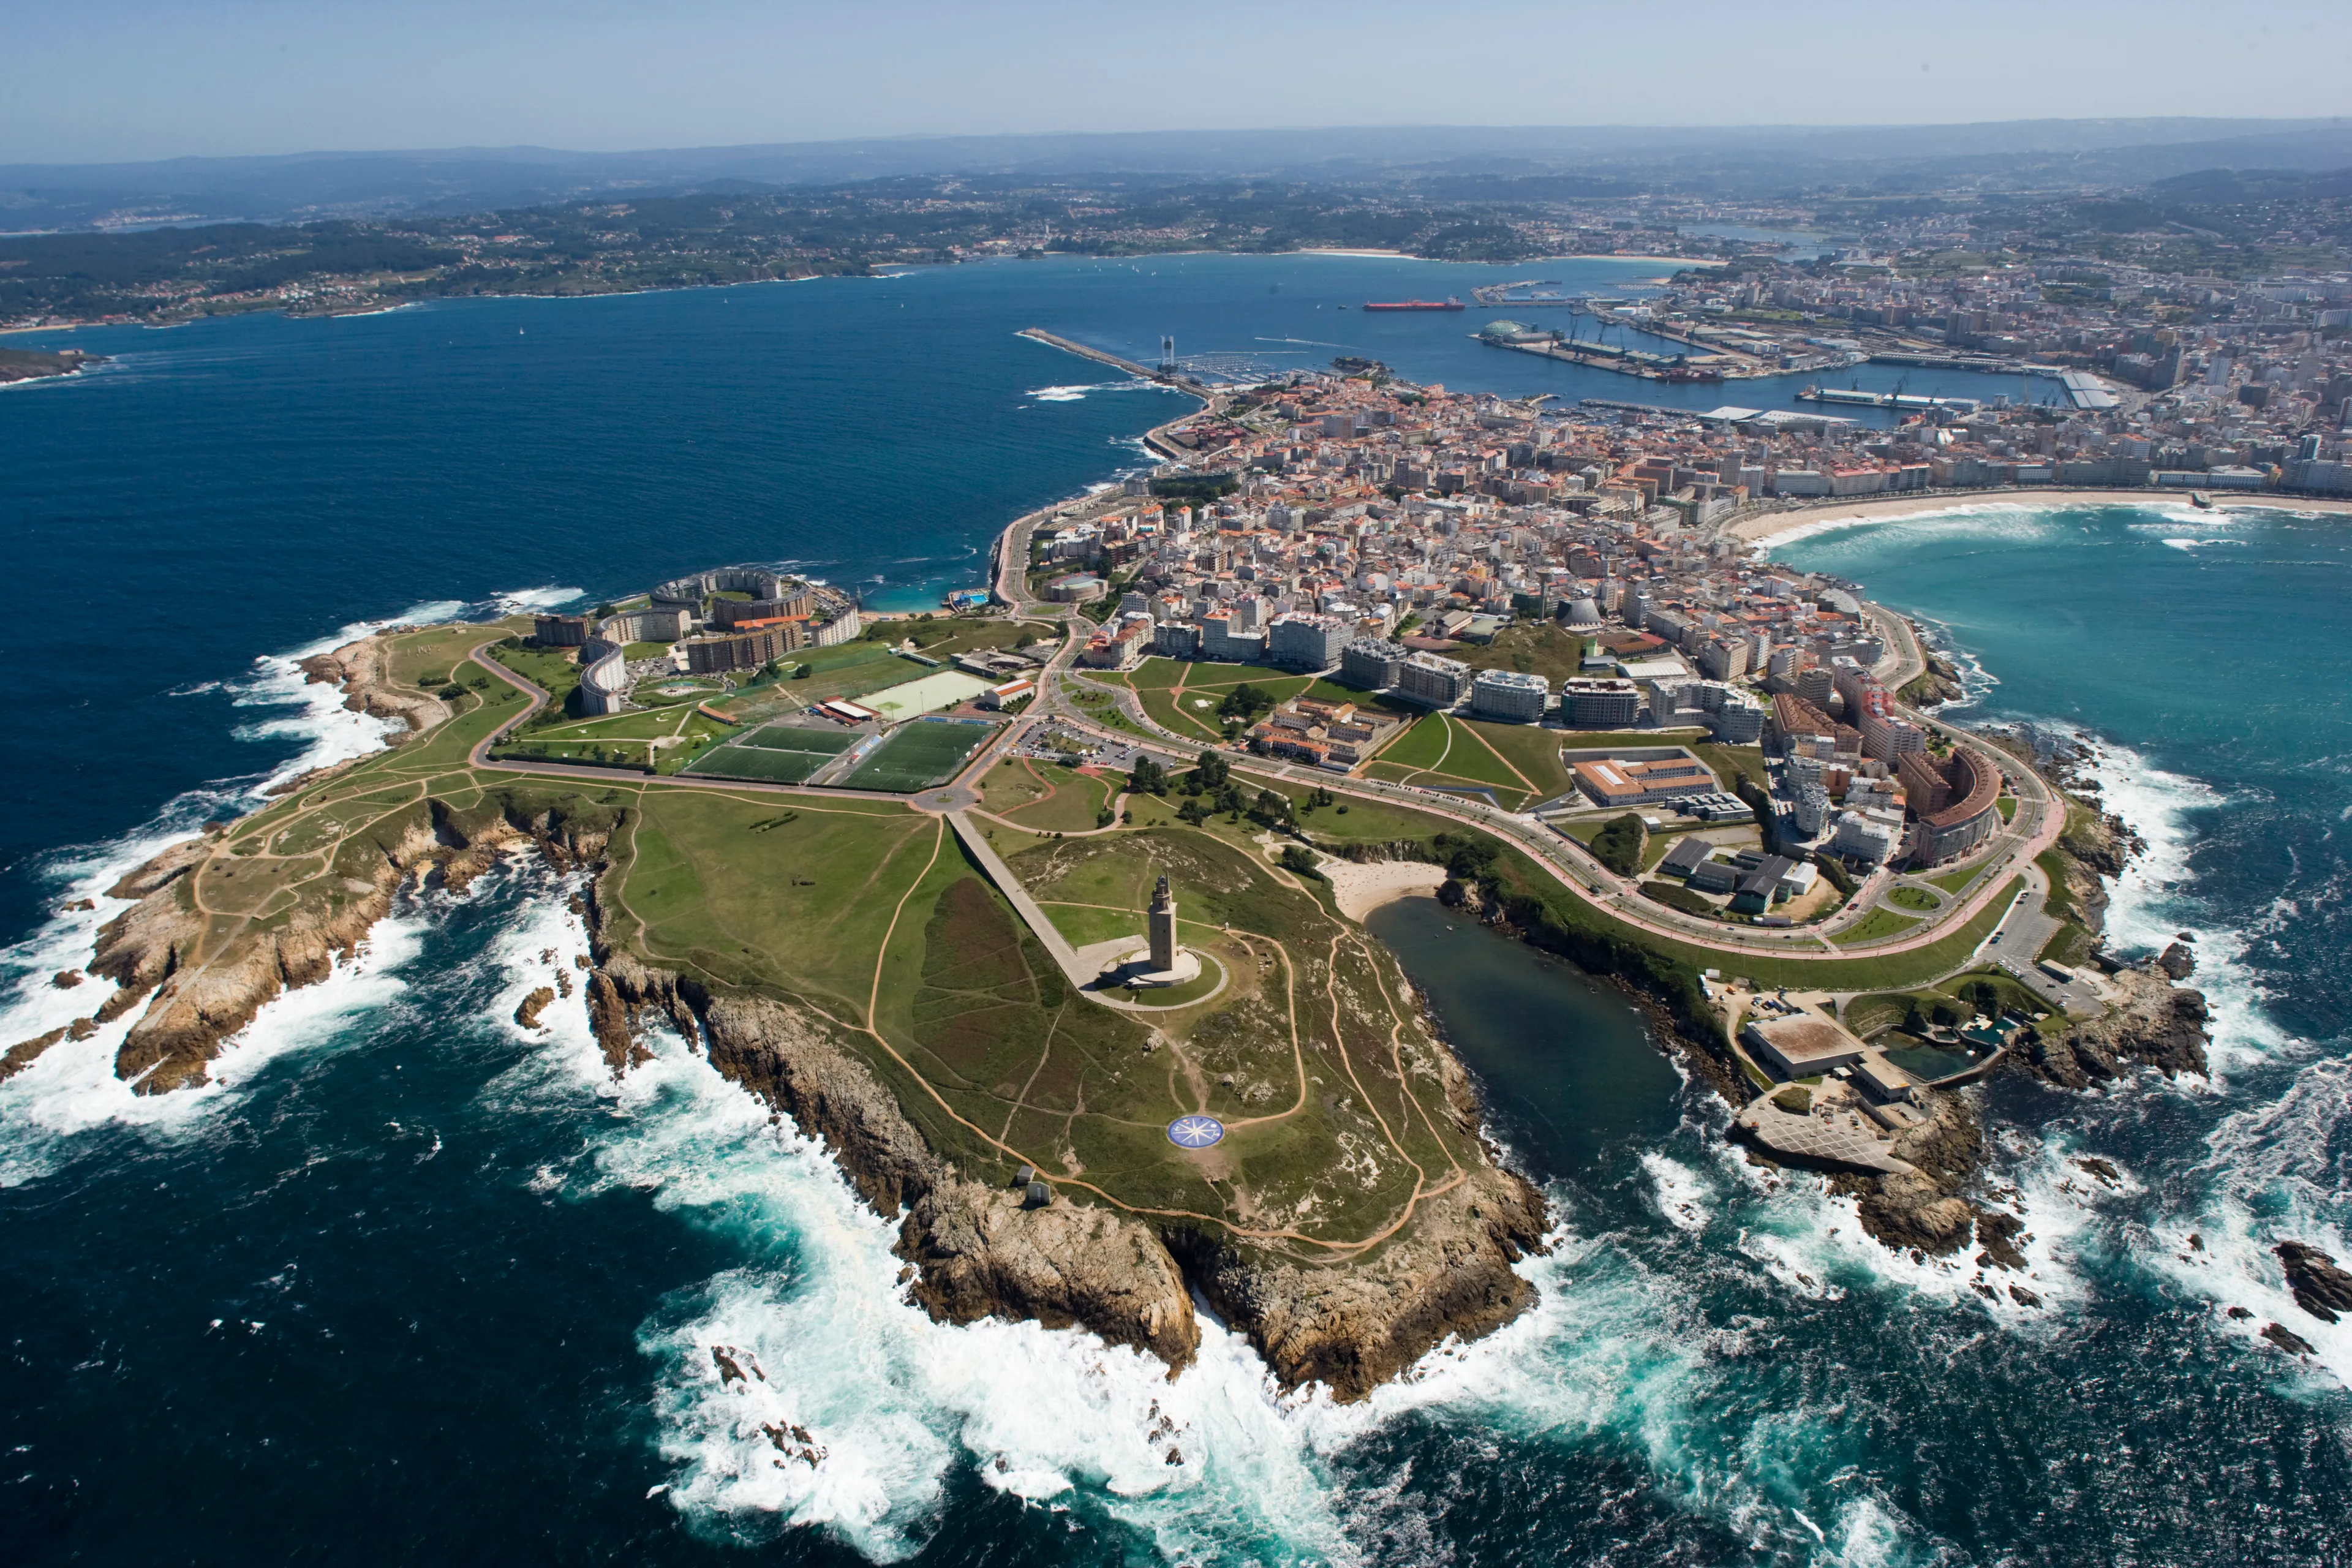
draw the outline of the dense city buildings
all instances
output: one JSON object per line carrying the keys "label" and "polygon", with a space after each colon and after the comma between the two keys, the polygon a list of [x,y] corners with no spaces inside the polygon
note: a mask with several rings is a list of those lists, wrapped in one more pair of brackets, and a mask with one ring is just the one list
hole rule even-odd
{"label": "dense city buildings", "polygon": [[[1552,406],[1413,385],[1378,374],[1295,373],[1234,396],[1184,427],[1187,459],[1070,508],[1032,533],[1033,591],[1091,607],[1080,666],[1118,671],[1152,656],[1314,673],[1368,697],[1363,711],[1336,716],[1311,701],[1240,719],[1231,731],[1262,752],[1349,770],[1371,760],[1387,733],[1369,714],[1397,704],[1563,731],[1657,731],[1759,753],[1743,801],[1728,774],[1634,752],[1574,765],[1579,790],[1597,805],[1627,806],[1707,796],[1706,817],[1762,816],[1781,850],[1866,865],[1948,859],[1981,843],[1996,828],[2000,769],[1943,741],[1875,672],[1892,668],[1888,628],[1866,611],[1852,584],[1763,563],[1727,526],[1771,500],[1783,466],[1843,473],[1874,461],[1884,475],[1958,431],[2042,432],[2071,417],[2045,409],[1921,410],[1895,429],[1864,431],[1828,420],[1752,422]],[[1544,668],[1536,668],[1532,628],[1541,628]]]}
{"label": "dense city buildings", "polygon": [[647,673],[669,670],[698,676],[747,674],[762,670],[803,648],[835,646],[858,635],[865,624],[855,600],[836,590],[754,567],[729,567],[657,584],[643,600],[593,616],[544,614],[534,616],[532,644],[544,648],[575,648],[581,677],[574,706],[587,716],[622,711],[634,684]]}

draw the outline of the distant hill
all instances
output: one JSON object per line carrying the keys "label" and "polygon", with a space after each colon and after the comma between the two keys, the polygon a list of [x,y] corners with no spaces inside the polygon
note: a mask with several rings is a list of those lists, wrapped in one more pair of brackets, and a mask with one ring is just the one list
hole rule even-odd
{"label": "distant hill", "polygon": [[2319,172],[2352,166],[2352,121],[2172,119],[2055,120],[1938,126],[1648,128],[1606,127],[1348,127],[1305,130],[907,138],[602,153],[522,147],[178,159],[143,163],[0,165],[0,230],[23,231],[207,220],[289,221],[539,205],[633,191],[740,191],[913,175],[1128,174],[1142,180],[1245,176],[1405,182],[1434,200],[1552,199],[1664,191],[1768,195],[1830,187],[1929,190],[1962,181],[1984,189],[2128,186],[2217,171]]}

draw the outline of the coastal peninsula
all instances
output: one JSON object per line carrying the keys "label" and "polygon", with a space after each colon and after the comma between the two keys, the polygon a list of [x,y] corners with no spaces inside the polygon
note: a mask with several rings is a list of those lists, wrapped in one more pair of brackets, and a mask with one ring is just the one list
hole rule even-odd
{"label": "coastal peninsula", "polygon": [[[312,669],[407,732],[388,751],[298,782],[276,805],[168,850],[112,889],[131,904],[107,927],[87,972],[117,986],[78,1033],[131,1016],[116,1070],[149,1094],[198,1086],[223,1046],[281,990],[321,979],[412,885],[463,886],[511,852],[532,852],[577,883],[597,963],[575,986],[616,1074],[643,1058],[645,1029],[677,1029],[721,1071],[826,1142],[862,1195],[899,1225],[913,1298],[950,1321],[992,1314],[1082,1326],[1182,1367],[1198,1345],[1194,1291],[1251,1336],[1286,1384],[1318,1383],[1355,1399],[1450,1335],[1478,1335],[1522,1311],[1533,1292],[1510,1265],[1543,1241],[1543,1200],[1484,1149],[1467,1079],[1428,1030],[1392,961],[1333,906],[1327,888],[1269,861],[1249,825],[1198,827],[1147,803],[1112,830],[1055,828],[1068,808],[1022,789],[1033,770],[996,724],[921,718],[865,737],[867,765],[898,765],[884,785],[793,786],[740,775],[836,732],[755,716],[760,705],[828,685],[823,675],[697,694],[677,706],[724,728],[714,772],[674,774],[497,760],[493,753],[533,718],[576,723],[578,686],[549,709],[527,624],[397,631],[337,650]],[[1191,977],[1160,990],[1117,962],[1139,944],[1151,881],[1165,879]],[[986,737],[986,755],[944,752],[961,778],[927,799],[898,787],[951,730]],[[8,1065],[22,1068],[54,1038],[20,1044]],[[681,715],[647,706],[629,716],[674,726]]]}
{"label": "coastal peninsula", "polygon": [[[1018,521],[999,542],[991,580],[934,616],[877,620],[828,588],[754,565],[690,573],[596,612],[388,631],[311,661],[310,673],[403,732],[390,750],[293,783],[275,805],[168,850],[126,879],[87,973],[117,987],[86,1019],[8,1051],[6,1069],[125,1019],[116,1071],[149,1094],[184,1089],[275,994],[325,976],[415,885],[461,887],[514,853],[534,854],[573,888],[594,961],[525,1002],[519,1029],[578,1005],[617,1075],[667,1030],[829,1147],[863,1198],[898,1224],[909,1297],[949,1321],[993,1315],[1080,1326],[1183,1367],[1197,1347],[1196,1296],[1250,1337],[1281,1381],[1357,1399],[1446,1339],[1490,1332],[1533,1299],[1520,1260],[1545,1245],[1544,1199],[1485,1145],[1473,1086],[1360,917],[1379,898],[1427,892],[1624,985],[1730,1110],[1729,1134],[1771,1165],[1824,1172],[1888,1247],[1976,1262],[1972,1285],[2029,1310],[2012,1214],[1985,1190],[1977,1080],[2020,1068],[2072,1088],[2119,1077],[2128,1063],[2202,1072],[2204,1010],[2177,952],[2149,966],[2100,959],[2097,901],[2130,843],[2034,737],[1958,731],[1929,713],[1953,678],[1910,626],[1843,584],[1763,563],[1680,512],[1635,510],[1650,458],[1614,465],[1585,506],[1398,483],[1468,439],[1569,451],[1595,436],[1517,405],[1370,375],[1311,375],[1229,396],[1156,434],[1182,464]],[[1343,461],[1289,471],[1264,458],[1344,424]]]}
{"label": "coastal peninsula", "polygon": [[79,374],[89,365],[103,363],[104,357],[76,350],[51,352],[0,348],[0,385]]}

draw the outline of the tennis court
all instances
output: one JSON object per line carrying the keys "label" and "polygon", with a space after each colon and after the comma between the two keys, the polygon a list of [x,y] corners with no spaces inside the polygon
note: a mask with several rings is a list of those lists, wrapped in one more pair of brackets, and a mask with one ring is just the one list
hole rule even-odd
{"label": "tennis court", "polygon": [[696,760],[684,773],[696,776],[731,778],[785,784],[802,783],[863,737],[850,732],[805,729],[791,726],[770,726],[728,741]]}
{"label": "tennis court", "polygon": [[841,782],[849,788],[908,793],[923,789],[950,778],[995,733],[996,722],[985,721],[941,719],[921,719],[901,725]]}

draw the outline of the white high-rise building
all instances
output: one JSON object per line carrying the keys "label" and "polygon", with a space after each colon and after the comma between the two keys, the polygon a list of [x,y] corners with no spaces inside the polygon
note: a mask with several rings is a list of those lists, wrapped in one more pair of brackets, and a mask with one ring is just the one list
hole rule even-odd
{"label": "white high-rise building", "polygon": [[1539,721],[1549,703],[1549,683],[1540,675],[1509,670],[1491,669],[1479,671],[1472,686],[1473,710],[1483,716],[1516,721]]}

